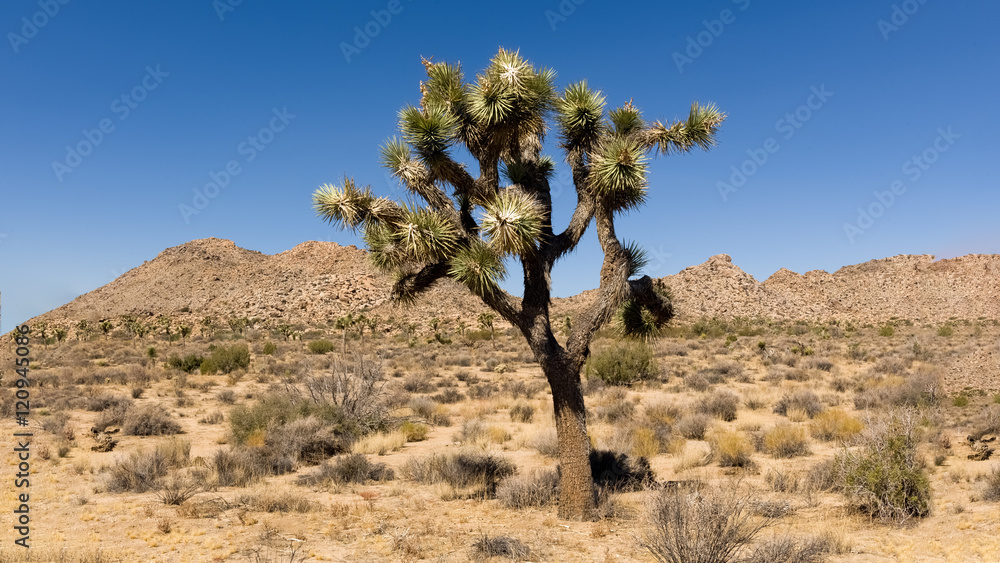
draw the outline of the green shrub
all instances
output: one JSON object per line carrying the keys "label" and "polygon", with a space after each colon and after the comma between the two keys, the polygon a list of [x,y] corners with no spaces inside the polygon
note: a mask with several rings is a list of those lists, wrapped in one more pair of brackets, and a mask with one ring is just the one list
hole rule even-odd
{"label": "green shrub", "polygon": [[267,355],[273,355],[277,351],[277,347],[274,342],[268,341],[263,345],[262,350],[262,354]]}
{"label": "green shrub", "polygon": [[237,369],[248,369],[250,362],[250,353],[247,344],[234,344],[230,346],[218,346],[212,352],[211,359],[219,371],[228,374]]}
{"label": "green shrub", "polygon": [[894,412],[881,421],[871,423],[863,436],[862,447],[856,451],[846,451],[837,456],[837,462],[842,471],[840,478],[842,489],[860,511],[887,521],[901,522],[910,517],[924,517],[930,513],[930,485],[916,451],[914,414]]}
{"label": "green shrub", "polygon": [[610,385],[629,385],[635,382],[653,378],[659,371],[651,348],[642,342],[624,341],[613,345],[592,355],[585,366],[588,377],[596,377]]}
{"label": "green shrub", "polygon": [[886,324],[879,328],[878,335],[885,337],[891,337],[895,334],[895,330],[894,326],[890,324]]}
{"label": "green shrub", "polygon": [[175,354],[170,356],[167,362],[168,367],[188,373],[192,373],[199,369],[204,359],[203,357],[193,354],[189,354],[183,358],[182,358]]}
{"label": "green shrub", "polygon": [[215,362],[212,358],[208,358],[201,362],[200,371],[201,375],[212,375],[217,373],[219,369]]}
{"label": "green shrub", "polygon": [[323,339],[321,340],[315,340],[308,343],[308,348],[311,353],[321,355],[329,353],[335,349],[335,344],[328,340]]}
{"label": "green shrub", "polygon": [[943,337],[949,337],[953,336],[954,332],[953,327],[950,325],[945,324],[940,327],[937,332],[937,335]]}

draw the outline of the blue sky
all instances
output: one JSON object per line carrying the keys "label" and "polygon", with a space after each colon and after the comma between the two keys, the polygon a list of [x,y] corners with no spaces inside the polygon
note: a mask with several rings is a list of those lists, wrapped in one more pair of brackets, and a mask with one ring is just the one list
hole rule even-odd
{"label": "blue sky", "polygon": [[[0,66],[5,83],[0,92],[0,275],[2,331],[104,284],[168,247],[203,237],[227,238],[246,248],[277,254],[309,239],[357,244],[354,234],[336,231],[313,216],[310,198],[317,186],[348,174],[382,194],[403,196],[378,165],[378,145],[395,133],[398,108],[419,99],[420,56],[461,62],[470,77],[503,45],[557,72],[560,86],[583,79],[606,94],[610,107],[634,98],[649,120],[683,117],[692,101],[715,102],[729,114],[715,150],[653,160],[648,206],[621,219],[619,233],[644,245],[654,257],[646,273],[663,277],[723,252],[760,281],[782,267],[804,273],[899,254],[934,254],[941,258],[1000,251],[997,178],[1000,114],[997,105],[1000,7],[995,2],[938,0],[809,2],[743,0],[619,3],[574,0],[488,4],[411,0],[377,0],[347,3],[184,0],[165,2],[6,0],[0,6]],[[592,235],[554,271],[554,293],[568,295],[596,286],[600,251]],[[556,199],[558,229],[576,202],[568,183]],[[213,197],[198,202],[194,191],[228,175],[228,184]]]}

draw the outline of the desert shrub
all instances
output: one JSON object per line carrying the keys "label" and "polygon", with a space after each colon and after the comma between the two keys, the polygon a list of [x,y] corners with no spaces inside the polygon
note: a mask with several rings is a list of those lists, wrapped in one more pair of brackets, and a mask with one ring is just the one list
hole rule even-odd
{"label": "desert shrub", "polygon": [[527,381],[519,379],[505,381],[502,385],[499,391],[516,399],[520,398],[531,399],[538,393],[547,387],[546,383],[539,381]]}
{"label": "desert shrub", "polygon": [[331,426],[334,433],[344,437],[345,444],[353,441],[352,437],[361,433],[352,420],[348,420],[342,411],[334,406],[319,406],[306,401],[292,401],[287,395],[268,395],[252,405],[238,405],[230,411],[230,430],[236,445],[246,445],[252,436],[261,443],[269,431],[283,426],[297,419],[314,416]]}
{"label": "desert shrub", "polygon": [[558,496],[559,476],[555,470],[537,470],[525,475],[516,475],[505,478],[497,487],[496,496],[501,506],[512,509],[520,509],[531,507],[547,506],[555,502]]}
{"label": "desert shrub", "polygon": [[219,372],[219,368],[215,361],[210,357],[204,359],[201,363],[199,371],[203,375],[213,375]]}
{"label": "desert shrub", "polygon": [[888,383],[861,390],[855,394],[854,403],[856,408],[866,410],[874,408],[909,407],[931,406],[936,404],[943,398],[941,377],[936,371],[928,370],[919,370],[900,379],[896,378]]}
{"label": "desert shrub", "polygon": [[69,423],[70,419],[69,414],[60,412],[50,416],[44,417],[41,422],[43,430],[52,434],[71,441],[74,437],[75,432],[73,428]]}
{"label": "desert shrub", "polygon": [[165,461],[170,467],[179,468],[187,466],[190,459],[191,441],[183,440],[176,438],[171,438],[156,445],[156,451]]}
{"label": "desert shrub", "polygon": [[741,563],[819,563],[827,559],[827,555],[831,550],[830,540],[823,538],[811,537],[799,539],[787,536],[780,536],[758,543],[748,555],[741,559]]}
{"label": "desert shrub", "polygon": [[277,351],[277,346],[274,342],[268,341],[262,346],[261,353],[264,355],[274,355]]}
{"label": "desert shrub", "polygon": [[764,526],[767,520],[754,521],[749,495],[741,494],[733,487],[714,489],[699,486],[694,488],[676,487],[663,489],[651,495],[647,502],[648,528],[642,545],[651,552],[657,561],[668,563],[729,563],[737,560],[738,555],[750,544]]}
{"label": "desert shrub", "polygon": [[697,413],[684,415],[673,427],[674,430],[686,439],[697,440],[703,440],[709,425],[710,421],[709,417],[703,414]]}
{"label": "desert shrub", "polygon": [[307,376],[303,382],[311,405],[323,411],[338,413],[366,432],[386,429],[387,411],[384,391],[385,377],[381,361],[364,355],[356,355],[348,359],[338,358],[333,359],[328,372],[324,374]]}
{"label": "desert shrub", "polygon": [[1000,406],[994,405],[989,405],[978,415],[974,422],[974,430],[970,437],[973,441],[978,440],[987,434],[996,433],[1000,433]]}
{"label": "desert shrub", "polygon": [[800,410],[806,413],[808,417],[813,418],[823,410],[823,405],[818,396],[812,391],[805,388],[783,396],[774,407],[774,413],[785,416],[787,416],[789,410]]}
{"label": "desert shrub", "polygon": [[703,398],[698,407],[698,411],[712,415],[724,421],[732,421],[736,419],[739,406],[739,397],[734,391],[727,389],[718,389],[707,397]]}
{"label": "desert shrub", "polygon": [[683,384],[690,389],[699,392],[703,392],[709,389],[711,385],[711,383],[707,377],[700,371],[695,373],[686,375],[683,378]]}
{"label": "desert shrub", "polygon": [[169,466],[167,461],[158,450],[147,451],[132,451],[128,456],[118,458],[110,468],[106,478],[106,487],[109,492],[134,492],[139,493],[158,489],[160,485],[160,479],[167,474]]}
{"label": "desert shrub", "polygon": [[180,425],[172,419],[166,409],[161,404],[133,407],[128,409],[121,423],[122,431],[125,435],[138,436],[171,435],[180,432]]}
{"label": "desert shrub", "polygon": [[530,550],[528,546],[519,540],[506,536],[499,535],[495,536],[485,534],[473,543],[471,551],[471,556],[473,560],[489,559],[495,557],[504,557],[513,560],[526,560],[530,555]]}
{"label": "desert shrub", "polygon": [[119,409],[123,412],[133,405],[133,401],[129,398],[124,396],[109,394],[105,393],[87,398],[85,405],[86,410],[94,412],[102,412],[109,409]]}
{"label": "desert shrub", "polygon": [[484,383],[470,384],[467,393],[470,399],[487,399],[499,392],[499,387],[492,383],[486,382]]}
{"label": "desert shrub", "polygon": [[804,429],[798,426],[785,423],[775,426],[764,434],[763,447],[768,453],[777,458],[787,458],[809,454],[808,438]]}
{"label": "desert shrub", "polygon": [[194,373],[195,371],[199,370],[204,359],[203,357],[193,354],[189,354],[182,358],[175,354],[169,357],[167,361],[167,366],[187,373]]}
{"label": "desert shrub", "polygon": [[224,389],[217,394],[217,398],[220,402],[224,404],[231,405],[236,402],[236,396],[234,391],[230,389]]}
{"label": "desert shrub", "polygon": [[901,522],[911,517],[924,517],[930,513],[930,485],[916,450],[915,416],[912,412],[894,411],[882,419],[870,422],[862,436],[862,444],[858,450],[848,450],[838,455],[836,459],[840,473],[840,486],[858,510],[886,521]]}
{"label": "desert shrub", "polygon": [[895,333],[895,327],[891,324],[886,324],[879,328],[878,333],[880,336],[887,337],[892,337]]}
{"label": "desert shrub", "polygon": [[657,424],[673,425],[680,416],[683,410],[677,401],[660,398],[644,402],[644,412],[647,418]]}
{"label": "desert shrub", "polygon": [[308,343],[308,349],[312,354],[323,355],[335,350],[335,344],[328,340],[322,339],[320,340],[315,340]]}
{"label": "desert shrub", "polygon": [[364,454],[354,453],[337,458],[333,462],[327,461],[311,474],[299,476],[296,482],[300,485],[307,486],[313,486],[328,483],[342,484],[347,483],[365,483],[371,481],[388,481],[393,480],[395,476],[394,471],[384,463],[373,463]]}
{"label": "desert shrub", "polygon": [[428,393],[432,392],[437,388],[428,380],[427,376],[412,374],[405,378],[402,385],[404,390],[413,393]]}
{"label": "desert shrub", "polygon": [[352,425],[341,418],[337,420],[322,420],[311,414],[304,417],[291,420],[268,431],[264,439],[264,445],[269,456],[289,459],[296,463],[316,464],[333,455],[346,451],[354,440],[355,436]]}
{"label": "desert shrub", "polygon": [[803,479],[803,487],[808,490],[813,491],[829,491],[836,490],[842,486],[840,475],[840,469],[838,463],[832,459],[827,459],[811,467],[806,473]]}
{"label": "desert shrub", "polygon": [[616,343],[611,346],[592,355],[588,360],[585,369],[588,377],[596,377],[610,385],[629,385],[638,381],[654,378],[659,371],[651,348],[643,342],[626,341]]}
{"label": "desert shrub", "polygon": [[532,405],[522,401],[520,401],[510,408],[509,415],[512,422],[530,423],[534,415],[535,409]]}
{"label": "desert shrub", "polygon": [[221,486],[245,487],[258,481],[272,473],[272,468],[267,459],[256,449],[247,450],[221,449],[214,453],[209,464],[214,473],[216,483]]}
{"label": "desert shrub", "polygon": [[847,441],[862,431],[863,425],[861,421],[851,416],[841,409],[830,409],[816,415],[809,425],[812,436],[818,439],[828,441]]}
{"label": "desert shrub", "polygon": [[465,399],[465,396],[455,388],[448,388],[436,394],[431,397],[431,398],[436,401],[443,404],[452,404],[457,403]]}
{"label": "desert shrub", "polygon": [[539,431],[531,440],[531,446],[542,455],[546,457],[554,458],[558,457],[558,446],[557,431],[553,428],[548,428]]}
{"label": "desert shrub", "polygon": [[406,476],[415,481],[426,484],[445,483],[457,488],[476,488],[483,494],[492,496],[503,479],[516,473],[516,466],[505,457],[479,450],[470,449],[446,454],[438,453],[420,458],[412,458],[404,464],[403,471]]}
{"label": "desert shrub", "polygon": [[163,483],[156,496],[163,504],[175,506],[179,506],[183,504],[201,490],[201,485],[186,477],[180,477],[175,475]]}
{"label": "desert shrub", "polygon": [[216,347],[212,352],[210,359],[216,368],[223,373],[228,374],[238,369],[248,369],[250,362],[250,354],[248,346],[244,343],[241,343],[228,346],[223,345]]}
{"label": "desert shrub", "polygon": [[901,358],[893,356],[887,356],[879,359],[874,365],[873,370],[876,373],[888,375],[902,375],[908,366],[908,362]]}
{"label": "desert shrub", "polygon": [[985,481],[982,494],[984,500],[991,501],[1000,501],[1000,467],[994,466],[991,473],[985,476]]}
{"label": "desert shrub", "polygon": [[422,441],[426,439],[430,428],[427,425],[408,421],[403,421],[399,427],[399,431],[405,435],[407,442],[415,442]]}
{"label": "desert shrub", "polygon": [[736,431],[730,432],[719,432],[712,436],[711,443],[715,457],[721,467],[749,467],[752,463],[753,445],[744,433]]}
{"label": "desert shrub", "polygon": [[605,450],[591,450],[589,458],[594,484],[598,487],[618,492],[639,490],[656,482],[647,458],[632,458],[626,454]]}
{"label": "desert shrub", "polygon": [[602,394],[593,410],[595,417],[599,420],[614,424],[629,420],[634,414],[636,408],[636,404],[628,398],[628,393],[625,389],[618,387],[612,387]]}
{"label": "desert shrub", "polygon": [[709,382],[714,384],[719,383],[723,383],[733,378],[741,378],[744,374],[745,370],[742,364],[732,361],[722,361],[714,363],[711,367],[698,371],[707,378]]}

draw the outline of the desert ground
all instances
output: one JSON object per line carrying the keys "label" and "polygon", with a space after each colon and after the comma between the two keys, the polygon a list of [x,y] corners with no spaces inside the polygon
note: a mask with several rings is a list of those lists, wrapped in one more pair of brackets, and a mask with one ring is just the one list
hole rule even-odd
{"label": "desert ground", "polygon": [[[598,521],[574,522],[556,518],[556,437],[547,383],[519,334],[498,324],[493,331],[433,319],[424,323],[309,327],[292,333],[265,326],[191,331],[185,336],[161,326],[140,337],[121,329],[31,337],[31,547],[32,561],[460,561],[488,559],[530,561],[652,561],[659,532],[689,525],[760,531],[738,539],[733,561],[999,561],[1000,555],[1000,462],[986,454],[1000,428],[1000,329],[995,321],[957,319],[934,325],[895,319],[878,324],[783,322],[746,318],[678,323],[650,343],[622,341],[609,327],[598,334],[584,377],[591,444],[616,460],[600,481]],[[857,480],[881,478],[863,460],[894,455],[903,451],[902,473],[882,478],[924,480],[926,495],[908,490],[902,497],[866,493]],[[15,433],[14,369],[4,369],[2,432]],[[0,562],[24,560],[10,526],[5,526]],[[672,501],[723,508],[714,513],[665,512]],[[4,506],[14,506],[16,488],[4,487]],[[5,343],[4,366],[13,365],[13,348]],[[8,475],[16,471],[16,459],[7,455]]]}

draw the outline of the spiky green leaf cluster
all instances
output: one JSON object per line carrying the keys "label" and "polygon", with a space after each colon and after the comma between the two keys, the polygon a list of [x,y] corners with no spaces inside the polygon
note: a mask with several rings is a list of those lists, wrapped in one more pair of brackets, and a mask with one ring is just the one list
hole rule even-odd
{"label": "spiky green leaf cluster", "polygon": [[623,246],[628,266],[628,277],[632,277],[638,274],[649,262],[648,253],[637,243],[632,241]]}
{"label": "spiky green leaf cluster", "polygon": [[613,210],[629,209],[640,206],[645,200],[647,162],[646,149],[640,141],[631,138],[613,137],[604,141],[592,156],[590,180],[591,187],[595,194]]}
{"label": "spiky green leaf cluster", "polygon": [[520,190],[513,188],[503,189],[492,201],[485,204],[481,224],[482,233],[489,239],[489,245],[501,255],[532,253],[541,232],[543,219],[541,207],[535,198]]}
{"label": "spiky green leaf cluster", "polygon": [[467,287],[475,294],[479,296],[489,295],[497,291],[499,282],[503,280],[506,275],[506,269],[500,257],[492,247],[478,239],[474,239],[470,245],[459,250],[449,263],[449,276]]}
{"label": "spiky green leaf cluster", "polygon": [[655,145],[659,153],[666,154],[688,152],[696,146],[706,150],[716,145],[715,134],[727,116],[714,104],[703,106],[694,101],[691,108],[688,119],[683,122],[677,122],[669,126],[657,121],[650,128],[648,132],[648,141],[650,145]]}
{"label": "spiky green leaf cluster", "polygon": [[653,288],[655,296],[654,305],[643,304],[633,299],[627,300],[618,310],[614,320],[615,329],[624,337],[645,340],[653,339],[660,335],[664,326],[670,321],[674,314],[672,304],[672,296],[669,290],[659,282],[655,282]]}
{"label": "spiky green leaf cluster", "polygon": [[605,128],[603,121],[605,104],[605,96],[599,91],[590,89],[584,81],[567,86],[562,97],[557,101],[556,106],[559,124],[564,143],[568,148],[572,149],[591,146],[597,142]]}
{"label": "spiky green leaf cluster", "polygon": [[369,187],[358,188],[352,179],[346,177],[342,187],[326,184],[322,185],[313,195],[313,201],[314,209],[319,216],[329,222],[354,230],[366,222],[371,216],[368,208],[375,199]]}
{"label": "spiky green leaf cluster", "polygon": [[630,136],[637,133],[643,129],[645,125],[641,116],[641,112],[629,102],[623,106],[610,111],[608,114],[608,118],[612,125],[614,134],[623,137]]}
{"label": "spiky green leaf cluster", "polygon": [[443,154],[452,143],[458,130],[458,120],[452,112],[442,106],[432,106],[425,108],[419,108],[412,106],[407,106],[400,111],[399,117],[400,129],[404,139],[420,153],[425,159],[432,160]]}

